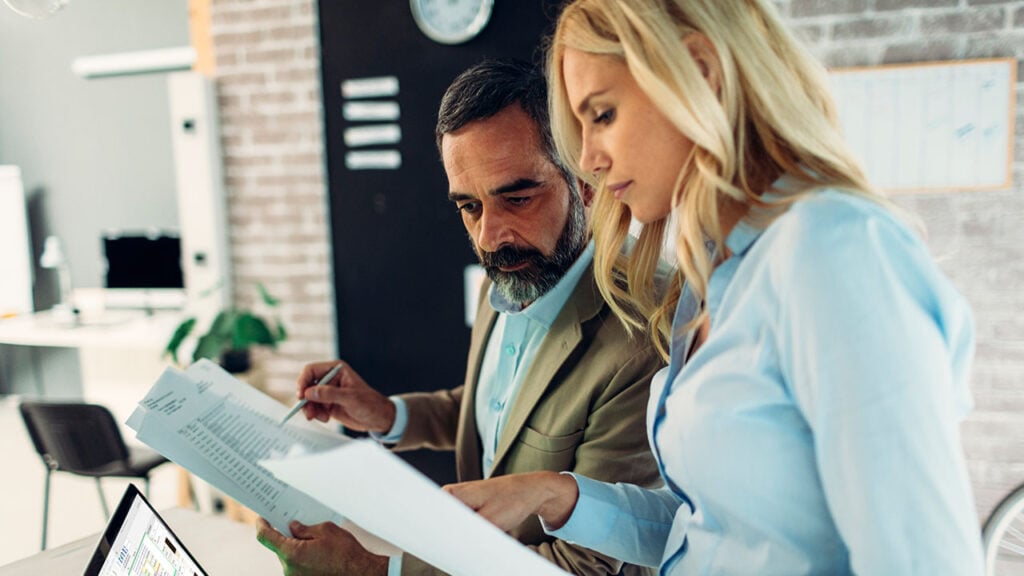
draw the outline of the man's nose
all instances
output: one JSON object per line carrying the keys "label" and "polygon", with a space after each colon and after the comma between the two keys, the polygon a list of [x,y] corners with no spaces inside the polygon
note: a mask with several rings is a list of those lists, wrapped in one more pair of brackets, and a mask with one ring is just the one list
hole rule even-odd
{"label": "man's nose", "polygon": [[487,252],[494,252],[503,247],[514,243],[514,236],[509,218],[500,212],[484,213],[481,217],[479,221],[477,244],[480,249]]}

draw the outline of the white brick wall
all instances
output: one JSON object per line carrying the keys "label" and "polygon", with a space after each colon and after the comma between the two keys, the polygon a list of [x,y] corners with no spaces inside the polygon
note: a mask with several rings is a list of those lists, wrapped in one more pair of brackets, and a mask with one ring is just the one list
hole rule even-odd
{"label": "white brick wall", "polygon": [[275,353],[259,354],[271,389],[291,394],[299,369],[306,362],[335,356],[334,316],[330,248],[326,203],[318,41],[315,4],[308,0],[214,0],[211,7],[229,208],[231,246],[237,301],[245,303],[255,298],[254,284],[261,281],[281,302],[281,316],[290,336]]}
{"label": "white brick wall", "polygon": [[[335,349],[329,239],[326,214],[316,9],[311,0],[214,0],[212,10],[231,222],[231,234],[238,298],[252,298],[251,283],[262,280],[283,302],[283,315],[292,336],[278,353],[264,357],[271,388],[290,392],[299,367],[306,361],[331,357]],[[977,408],[963,428],[965,449],[982,519],[1005,492],[1024,478],[1024,315],[1024,160],[1024,85],[1020,83],[1018,93],[1014,189],[1007,191],[901,196],[900,202],[921,214],[929,228],[929,243],[948,274],[973,304],[977,319],[978,352],[972,379]],[[820,58],[832,66],[872,65],[898,62],[1012,56],[1024,62],[1024,0],[776,0],[776,4]],[[1024,65],[1018,65],[1018,78],[1024,81]]]}

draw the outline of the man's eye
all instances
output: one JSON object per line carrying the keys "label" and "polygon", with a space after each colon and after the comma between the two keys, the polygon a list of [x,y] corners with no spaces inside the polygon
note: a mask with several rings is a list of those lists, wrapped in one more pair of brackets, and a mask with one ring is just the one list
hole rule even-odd
{"label": "man's eye", "polygon": [[530,201],[531,197],[508,197],[506,201],[515,206],[520,206],[524,205]]}
{"label": "man's eye", "polygon": [[457,211],[460,213],[472,214],[479,210],[479,204],[475,202],[468,202],[461,204],[457,205]]}

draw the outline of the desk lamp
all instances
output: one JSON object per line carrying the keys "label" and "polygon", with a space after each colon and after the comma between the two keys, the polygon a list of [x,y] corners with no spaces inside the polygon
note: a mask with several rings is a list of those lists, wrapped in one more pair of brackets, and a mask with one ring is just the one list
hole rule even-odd
{"label": "desk lamp", "polygon": [[78,312],[72,301],[70,270],[59,240],[58,236],[48,236],[45,241],[43,252],[40,258],[40,266],[46,269],[54,269],[58,270],[60,302],[52,307],[53,318],[59,323],[66,324],[76,324],[78,319]]}
{"label": "desk lamp", "polygon": [[3,0],[14,11],[24,16],[35,19],[47,19],[68,4],[68,0]]}

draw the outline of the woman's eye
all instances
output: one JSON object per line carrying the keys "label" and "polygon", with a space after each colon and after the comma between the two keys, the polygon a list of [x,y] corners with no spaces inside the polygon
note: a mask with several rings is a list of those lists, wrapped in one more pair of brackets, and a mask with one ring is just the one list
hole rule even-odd
{"label": "woman's eye", "polygon": [[606,124],[611,122],[614,118],[614,109],[609,109],[599,113],[595,116],[594,121],[595,124]]}

